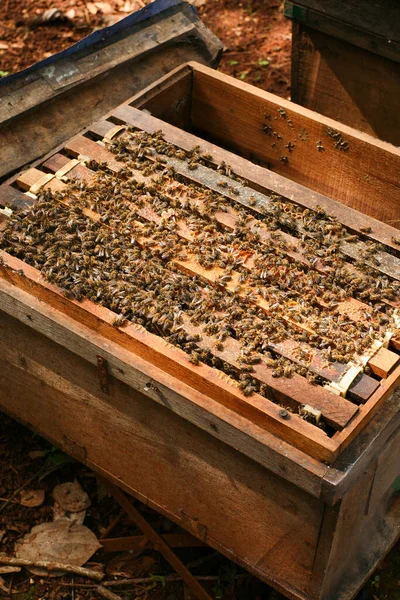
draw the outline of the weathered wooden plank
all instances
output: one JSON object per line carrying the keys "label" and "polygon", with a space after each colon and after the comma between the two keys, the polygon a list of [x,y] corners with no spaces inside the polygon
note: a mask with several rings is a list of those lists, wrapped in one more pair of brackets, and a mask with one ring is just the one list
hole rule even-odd
{"label": "weathered wooden plank", "polygon": [[[365,470],[360,475],[346,495],[335,507],[327,509],[316,554],[316,561],[309,593],[311,597],[323,599],[328,598],[353,598],[366,580],[370,577],[380,558],[384,556],[399,537],[400,499],[394,489],[379,489],[379,501],[372,503],[371,499],[374,488],[374,480],[380,477],[379,471],[383,472],[382,482],[385,486],[385,472],[375,459],[369,463]],[[397,443],[397,460],[399,443]]]}
{"label": "weathered wooden plank", "polygon": [[335,434],[334,438],[339,444],[342,452],[355,438],[366,424],[371,420],[378,410],[399,386],[400,367],[398,367],[385,379],[381,380],[379,388],[371,397],[366,405],[361,406],[359,412],[352,421],[346,428],[344,436],[341,432]]}
{"label": "weathered wooden plank", "polygon": [[[335,41],[343,42],[361,53],[359,58],[364,58],[375,71],[376,59],[396,68],[394,63],[400,63],[400,42],[387,36],[381,36],[372,30],[368,31],[359,27],[355,18],[350,22],[346,22],[341,19],[331,17],[313,9],[299,6],[296,0],[295,3],[286,1],[284,5],[284,15],[293,19],[293,45],[295,56],[298,52],[298,41],[297,36],[299,31],[304,31],[305,28],[314,30],[330,38],[326,45],[336,46]],[[344,54],[343,58],[344,63],[349,57],[343,45]],[[357,55],[350,55],[350,60]],[[379,76],[385,74],[375,73]],[[359,68],[358,73],[363,70]]]}
{"label": "weathered wooden plank", "polygon": [[34,199],[31,198],[25,194],[21,193],[21,191],[7,184],[0,185],[0,206],[8,206],[12,209],[23,209],[31,207],[34,203]]}
{"label": "weathered wooden plank", "polygon": [[[370,216],[363,215],[350,207],[340,203],[298,183],[284,176],[261,167],[204,139],[184,131],[170,124],[125,103],[114,109],[110,114],[121,121],[150,133],[162,130],[166,140],[189,151],[198,144],[203,151],[212,155],[214,164],[219,164],[223,161],[232,167],[233,172],[243,178],[249,186],[264,192],[269,191],[273,192],[289,199],[293,202],[311,209],[320,207],[353,231],[361,233],[363,228],[371,227],[370,238],[383,243],[398,250],[398,246],[392,242],[392,237],[398,235],[397,229]],[[140,93],[133,102],[142,102]]]}
{"label": "weathered wooden plank", "polygon": [[377,380],[369,376],[364,373],[360,372],[354,379],[347,391],[346,397],[357,402],[364,405],[379,388],[380,384]]}
{"label": "weathered wooden plank", "polygon": [[[228,144],[244,155],[261,161],[280,173],[367,214],[388,222],[400,220],[400,181],[398,175],[400,164],[400,150],[390,145],[299,106],[237,81],[221,73],[195,66],[194,71],[192,118],[193,125],[217,141]],[[224,102],[219,101],[224,96]]]}
{"label": "weathered wooden plank", "polygon": [[66,175],[68,179],[87,179],[87,168],[81,163],[76,164],[77,160],[72,160],[68,157],[60,153],[56,153],[43,162],[40,168],[47,170],[55,174],[57,178],[63,179]]}
{"label": "weathered wooden plank", "polygon": [[157,114],[165,121],[167,121],[184,130],[190,127],[191,115],[190,117],[192,86],[193,79],[191,70],[188,66],[187,69],[183,69],[172,74],[168,74],[146,89],[141,91],[141,104],[152,114]]}
{"label": "weathered wooden plank", "polygon": [[[232,180],[218,173],[217,174],[205,167],[199,165],[195,172],[189,169],[185,161],[169,157],[163,157],[167,164],[173,166],[176,171],[187,179],[205,186],[229,198],[239,204],[252,208],[252,210],[262,212],[261,209],[271,207],[271,201],[269,196],[264,194],[254,192],[252,188],[247,188],[239,184],[232,184]],[[377,251],[374,256],[374,260],[370,260],[366,252],[366,245],[361,239],[354,243],[342,242],[340,247],[345,256],[355,260],[362,260],[372,267],[391,277],[400,279],[400,259],[384,251]],[[98,132],[106,130],[106,121],[102,121],[96,129],[96,124],[90,128],[90,131]],[[299,234],[306,233],[299,222],[298,226]],[[393,234],[389,242],[391,247],[396,246],[393,242]],[[240,194],[236,194],[228,188],[232,188],[238,192],[240,189]],[[221,180],[228,187],[222,188],[220,184]],[[294,240],[295,245],[298,245],[298,240],[290,236]],[[362,231],[362,225],[359,232],[365,235]],[[372,229],[369,225],[366,230]]]}
{"label": "weathered wooden plank", "polygon": [[[270,348],[279,354],[309,369],[329,381],[339,382],[348,369],[347,364],[333,363],[328,365],[325,357],[321,351],[304,342],[298,343],[287,340],[280,343],[269,343]],[[211,269],[204,268],[195,258],[189,254],[185,260],[172,259],[173,263],[186,272],[204,279],[215,286],[226,271],[218,267]],[[86,138],[79,139],[75,138],[70,147],[74,153],[85,151],[88,157],[97,160],[106,160],[111,164],[110,156],[114,161],[114,155],[107,156],[105,148],[93,142],[88,144]],[[239,272],[231,271],[231,281],[226,282],[225,288],[245,299],[252,290],[246,283],[239,285],[240,277]],[[280,317],[291,326],[310,333],[315,333],[307,325],[299,322],[284,314]],[[260,296],[256,294],[252,301],[269,315],[272,311],[269,303]],[[142,237],[136,240],[140,245],[151,246],[151,238]],[[147,220],[151,219],[151,209],[144,209],[139,213]],[[308,357],[306,363],[301,359],[298,351],[300,347]],[[178,229],[177,233],[187,240],[187,235]],[[136,220],[135,226],[139,228],[144,226]],[[119,170],[122,163],[116,163],[115,170]],[[88,209],[83,212],[90,217]],[[353,395],[357,396],[357,390],[354,390]]]}
{"label": "weathered wooden plank", "polygon": [[78,135],[67,141],[64,146],[65,150],[75,157],[79,158],[84,161],[86,159],[94,159],[100,162],[107,162],[107,166],[113,171],[118,172],[124,167],[123,163],[119,162],[113,154],[103,145],[81,135]]}
{"label": "weathered wooden plank", "polygon": [[[282,580],[290,570],[292,588],[305,589],[309,579],[322,508],[319,502],[282,479],[274,476],[252,461],[178,417],[166,408],[150,401],[140,393],[112,378],[109,396],[98,391],[96,368],[27,328],[20,326],[5,330],[3,339],[8,340],[10,331],[15,334],[13,350],[8,342],[1,344],[1,356],[8,369],[1,373],[1,407],[22,419],[29,420],[32,426],[75,455],[80,447],[86,462],[119,479],[119,484],[168,516],[207,543],[229,554],[264,576],[279,564]],[[250,512],[254,517],[251,549],[248,542]],[[238,514],[248,515],[237,524]],[[259,514],[267,514],[260,525]],[[40,348],[40,357],[35,348],[37,343]],[[182,482],[178,487],[172,483],[178,480]]]}
{"label": "weathered wooden plank", "polygon": [[86,300],[79,301],[67,300],[56,286],[46,283],[38,271],[19,260],[0,251],[4,263],[0,266],[2,275],[22,289],[34,292],[37,297],[58,307],[81,323],[96,329],[109,339],[114,340],[140,357],[150,360],[155,366],[165,370],[169,376],[186,382],[192,387],[234,409],[251,420],[255,417],[260,418],[272,433],[280,433],[297,447],[307,449],[312,456],[328,461],[334,459],[336,446],[324,432],[304,421],[296,415],[291,415],[288,421],[279,416],[279,407],[267,399],[256,394],[246,399],[230,378],[222,378],[217,370],[202,364],[195,366],[190,363],[188,355],[138,325],[130,324],[121,329],[114,327],[115,313],[103,307]]}
{"label": "weathered wooden plank", "polygon": [[293,3],[302,7],[314,10],[324,16],[335,19],[339,28],[341,23],[347,23],[352,25],[365,32],[372,32],[389,40],[400,41],[399,18],[400,20],[400,8],[397,0],[377,0],[374,2],[363,3],[361,11],[359,0],[347,0],[345,4],[340,0],[331,0],[328,4],[322,0],[294,0]]}
{"label": "weathered wooden plank", "polygon": [[357,435],[353,441],[336,460],[323,478],[322,487],[322,496],[325,502],[330,505],[336,504],[360,478],[371,462],[375,462],[388,442],[394,438],[400,427],[400,394],[398,388],[395,393],[386,400],[383,410],[377,412],[365,428]]}
{"label": "weathered wooden plank", "polygon": [[[306,404],[320,411],[326,422],[336,428],[342,429],[354,416],[358,410],[355,405],[319,386],[312,386],[302,377],[294,373],[292,378],[274,378],[270,367],[264,357],[260,354],[260,363],[254,364],[252,376],[268,386],[268,393],[279,402],[287,402],[296,408]],[[241,367],[240,357],[241,353],[241,344],[233,338],[227,338],[224,342],[222,350],[217,348],[215,338],[206,334],[203,326],[193,326],[188,318],[184,318],[185,331],[192,334],[198,334],[202,337],[198,343],[200,348],[210,351],[214,355],[237,368]]]}
{"label": "weathered wooden plank", "polygon": [[108,373],[131,387],[144,393],[152,400],[167,407],[172,411],[186,420],[242,452],[273,472],[282,475],[314,496],[319,496],[320,480],[327,467],[237,414],[237,413],[189,387],[185,382],[175,381],[173,389],[168,388],[169,380],[165,373],[152,365],[148,361],[133,354],[113,341],[107,340],[98,332],[87,327],[50,305],[39,300],[33,295],[18,288],[4,279],[0,279],[0,293],[2,310],[36,331],[94,365],[97,366],[97,355],[101,356],[107,361]]}
{"label": "weathered wooden plank", "polygon": [[119,23],[114,30],[107,30],[107,43],[85,44],[83,49],[70,53],[68,59],[54,59],[50,65],[44,65],[33,74],[21,75],[17,86],[1,84],[8,89],[0,98],[0,143],[2,150],[2,160],[0,166],[0,176],[4,176],[45,154],[76,133],[92,120],[98,119],[107,111],[156,80],[165,73],[189,60],[197,60],[215,64],[221,51],[221,43],[202,23],[190,6],[182,2],[164,12],[161,27],[159,14],[141,21],[141,27],[126,28],[122,35]]}

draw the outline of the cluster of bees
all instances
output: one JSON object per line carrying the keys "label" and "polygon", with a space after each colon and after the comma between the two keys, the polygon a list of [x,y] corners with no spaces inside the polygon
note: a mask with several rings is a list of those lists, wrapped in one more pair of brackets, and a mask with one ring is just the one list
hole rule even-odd
{"label": "cluster of bees", "polygon": [[[2,248],[40,270],[50,282],[62,288],[68,297],[79,300],[85,297],[116,312],[115,326],[123,326],[126,321],[136,322],[184,350],[194,364],[203,362],[222,370],[235,380],[246,395],[255,392],[268,395],[265,386],[253,377],[254,365],[262,360],[270,366],[274,377],[289,376],[296,372],[317,383],[324,383],[323,379],[309,368],[307,354],[301,346],[320,352],[328,364],[349,362],[394,328],[394,307],[400,291],[399,285],[361,260],[349,264],[341,250],[341,243],[359,241],[332,217],[320,210],[312,211],[273,195],[265,205],[239,202],[238,179],[227,164],[213,165],[211,156],[202,153],[198,147],[187,153],[166,142],[161,132],[150,134],[130,130],[109,146],[124,167],[116,173],[105,164],[88,163],[92,176],[88,181],[72,180],[61,193],[44,191],[33,208],[14,212],[2,234]],[[171,158],[186,164],[193,172],[202,164],[218,171],[215,175],[221,189],[217,192],[178,173],[169,163]],[[357,322],[339,308],[347,298],[357,298],[365,304],[365,312]],[[228,364],[223,357],[224,342],[231,337],[240,342],[242,350],[236,365]],[[290,360],[277,353],[278,344],[289,338],[301,343],[297,360]],[[214,339],[214,351],[201,349],[201,335],[188,335],[184,319],[201,328],[205,335]],[[364,240],[369,264],[381,247]],[[224,224],[223,215],[233,215],[235,220],[230,228]],[[269,237],[261,236],[257,224],[270,232]],[[231,178],[232,186],[226,185],[226,177]]]}

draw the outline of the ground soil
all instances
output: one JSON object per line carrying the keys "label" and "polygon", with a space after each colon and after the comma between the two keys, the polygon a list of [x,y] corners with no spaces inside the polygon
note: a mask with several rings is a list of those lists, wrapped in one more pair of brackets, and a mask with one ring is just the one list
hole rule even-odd
{"label": "ground soil", "polygon": [[[242,3],[235,0],[193,0],[203,20],[225,45],[220,67],[222,71],[287,98],[290,93],[290,69],[291,23],[283,17],[281,0],[248,0]],[[0,71],[4,73],[16,72],[71,45],[97,28],[111,24],[124,17],[129,9],[135,10],[144,4],[143,0],[110,0],[106,2],[90,2],[78,0],[2,0],[0,7]],[[54,6],[65,16],[56,20],[47,20],[41,24],[41,19],[51,17],[44,12]]]}
{"label": "ground soil", "polygon": [[[52,519],[52,490],[57,483],[77,478],[93,500],[85,522],[98,536],[120,509],[111,498],[100,498],[94,474],[81,465],[65,462],[60,454],[42,439],[7,417],[0,415],[0,552],[13,554],[15,542],[28,532],[34,525]],[[193,0],[203,20],[224,43],[224,52],[220,66],[221,71],[284,97],[290,97],[290,72],[291,24],[283,17],[281,0]],[[110,0],[106,2],[90,2],[84,0],[0,0],[0,76],[20,70],[69,46],[97,28],[111,24],[147,3],[142,0]],[[10,597],[6,590],[11,590],[13,600],[58,599],[90,600],[98,597],[91,581],[70,576],[54,579],[33,576],[23,569],[20,573],[0,575],[0,597]],[[222,557],[214,556],[194,572],[214,579],[204,584],[213,596],[230,600],[277,599],[281,597],[266,586],[256,581]],[[400,547],[396,546],[362,592],[363,600],[400,600]],[[122,598],[141,598],[151,600],[180,600],[184,597],[181,583],[156,584],[152,583],[117,589]],[[43,488],[47,494],[44,504],[37,508],[27,508],[20,505],[17,490],[31,480],[48,461],[59,462],[58,468],[40,480],[36,478],[31,486]],[[146,553],[155,560],[150,574],[162,577],[172,571],[158,553]],[[186,563],[212,553],[212,550],[185,550],[181,557]],[[161,531],[170,525],[154,513],[142,507],[153,524]],[[136,531],[132,524],[121,522],[113,535],[133,535]],[[40,22],[47,9],[58,8],[64,16],[60,19]],[[91,560],[106,567],[115,556],[98,552]],[[45,453],[33,459],[31,452]],[[5,501],[12,499],[3,510]]]}

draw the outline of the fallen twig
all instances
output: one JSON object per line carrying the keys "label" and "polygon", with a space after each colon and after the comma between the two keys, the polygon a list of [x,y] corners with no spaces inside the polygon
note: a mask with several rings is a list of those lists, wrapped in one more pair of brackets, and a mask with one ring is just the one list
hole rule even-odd
{"label": "fallen twig", "polygon": [[[116,580],[102,582],[102,587],[106,588],[126,586],[126,585],[130,585],[134,586],[139,585],[154,584],[155,580],[154,577],[145,577],[141,578],[137,578]],[[72,587],[73,585],[78,589],[92,589],[96,587],[96,584],[73,584],[69,582],[61,583],[59,587]],[[205,581],[212,582],[220,580],[220,576],[216,575],[204,575],[202,576],[195,576],[195,579],[199,581]],[[165,583],[170,583],[181,582],[182,578],[178,575],[168,575],[163,579]],[[237,580],[243,579],[250,576],[246,573],[235,575],[234,579]]]}
{"label": "fallen twig", "polygon": [[164,557],[180,576],[189,588],[194,596],[198,600],[211,600],[211,596],[208,593],[194,577],[187,568],[158,533],[146,520],[136,507],[132,504],[128,497],[116,486],[109,481],[101,478],[105,487],[111,494],[128,516],[139,528],[142,532],[149,540],[157,551],[161,553]]}
{"label": "fallen twig", "polygon": [[118,595],[104,587],[105,586],[100,585],[95,588],[96,592],[101,596],[107,599],[108,600],[122,600],[121,596]]}
{"label": "fallen twig", "polygon": [[97,571],[73,565],[66,565],[58,562],[42,561],[33,561],[12,557],[4,556],[0,555],[0,564],[5,565],[40,568],[50,571],[62,571],[75,574],[82,577],[86,577],[94,580],[100,582],[103,580],[104,574]]}

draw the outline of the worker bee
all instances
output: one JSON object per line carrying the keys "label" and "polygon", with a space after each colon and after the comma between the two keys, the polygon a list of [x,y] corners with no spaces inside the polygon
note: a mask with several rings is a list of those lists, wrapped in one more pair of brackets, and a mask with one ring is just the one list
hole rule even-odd
{"label": "worker bee", "polygon": [[116,328],[121,327],[122,327],[127,324],[127,320],[123,314],[120,315],[112,321],[112,326]]}
{"label": "worker bee", "polygon": [[198,352],[194,351],[192,351],[189,356],[189,360],[192,364],[197,365],[201,364],[200,363],[200,356]]}
{"label": "worker bee", "polygon": [[[11,252],[38,268],[49,281],[62,287],[72,300],[88,298],[118,313],[113,325],[118,328],[127,322],[136,323],[185,351],[192,364],[206,363],[235,379],[244,394],[261,393],[268,397],[268,387],[253,378],[261,361],[271,367],[273,377],[289,377],[296,373],[314,383],[322,383],[308,368],[316,348],[328,364],[334,361],[348,362],[366,349],[394,323],[387,305],[399,296],[398,285],[387,278],[375,276],[381,246],[368,244],[362,258],[349,265],[342,256],[341,242],[352,240],[347,231],[321,208],[302,209],[274,194],[255,212],[256,197],[245,195],[247,206],[239,207],[225,196],[239,194],[244,183],[223,162],[218,168],[220,174],[232,177],[237,183],[229,185],[225,179],[221,180],[227,193],[216,192],[199,183],[189,183],[171,167],[169,157],[184,161],[188,165],[212,159],[211,155],[201,154],[199,148],[186,152],[166,142],[161,133],[151,134],[132,130],[127,137],[109,146],[124,166],[118,173],[101,164],[95,164],[90,185],[69,182],[64,193],[45,194],[30,211],[13,215],[3,234],[2,246],[11,247]],[[341,301],[354,297],[370,305],[357,328],[339,309]],[[279,356],[279,343],[288,338],[301,346],[288,361]],[[233,340],[239,349],[233,366],[217,356],[227,347],[226,340]],[[233,225],[219,216],[229,211],[234,217]],[[200,334],[188,335],[189,325],[199,327]],[[207,341],[208,352],[198,349],[201,338]],[[217,267],[222,275],[215,277]]]}

